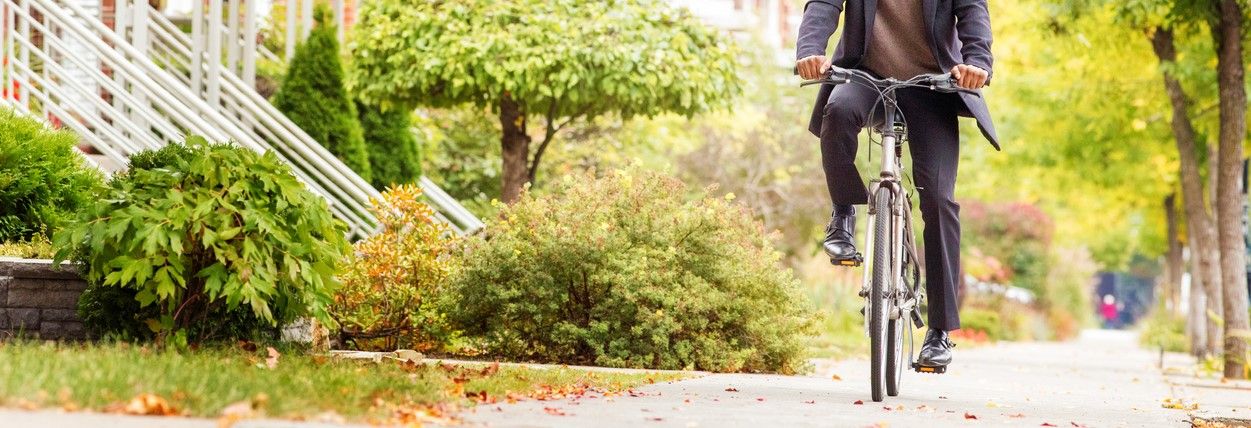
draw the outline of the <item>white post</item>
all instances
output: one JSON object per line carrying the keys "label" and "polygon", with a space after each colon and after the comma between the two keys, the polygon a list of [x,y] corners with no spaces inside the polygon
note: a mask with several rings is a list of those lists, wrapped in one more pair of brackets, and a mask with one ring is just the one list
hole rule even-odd
{"label": "white post", "polygon": [[[142,54],[147,55],[150,49],[149,42],[149,14],[152,7],[146,3],[146,0],[138,0],[141,2],[136,4],[132,11],[132,44]],[[138,103],[138,109],[149,109],[150,105],[143,91],[133,91]],[[147,120],[141,115],[132,113],[132,121],[142,129],[147,129],[148,125]]]}
{"label": "white post", "polygon": [[334,21],[337,27],[337,39],[341,46],[345,42],[345,23],[346,19],[344,5],[344,0],[333,0],[334,16]]}
{"label": "white post", "polygon": [[244,44],[242,49],[243,63],[242,80],[251,88],[255,88],[255,67],[257,46],[256,7],[256,2],[252,2],[244,1]]}
{"label": "white post", "polygon": [[207,101],[216,108],[220,103],[221,47],[222,39],[222,0],[209,0],[207,58],[208,64]]}
{"label": "white post", "polygon": [[[55,22],[44,22],[46,32],[43,36],[46,38],[59,33]],[[29,78],[31,85],[32,93],[34,88],[34,76],[32,64],[27,56],[27,59],[23,61],[23,65],[30,68],[32,71]],[[42,118],[46,119],[49,117],[48,112],[50,103],[40,103],[40,113]],[[50,67],[46,66],[41,67],[40,74],[45,82],[50,81],[48,75]],[[35,45],[35,49],[51,53],[51,50],[45,42],[43,46]],[[57,95],[64,99],[67,95],[62,93]],[[36,55],[39,56],[37,50]]]}
{"label": "white post", "polygon": [[126,28],[129,23],[127,15],[128,2],[132,0],[116,0],[114,4],[114,31],[124,40],[128,40],[126,32]]}
{"label": "white post", "polygon": [[313,22],[314,0],[300,0],[302,5],[301,30],[301,35],[300,40],[302,41],[307,38],[313,26]]}
{"label": "white post", "polygon": [[289,62],[294,54],[297,36],[298,18],[297,11],[299,7],[298,0],[285,0],[286,14],[286,28],[285,51],[285,59]]}
{"label": "white post", "polygon": [[226,51],[227,55],[227,69],[232,73],[238,73],[239,41],[239,6],[240,0],[229,0],[229,5],[227,17],[227,47]]}
{"label": "white post", "polygon": [[[126,31],[127,26],[131,24],[130,19],[127,15],[128,4],[130,0],[116,0],[114,4],[114,13],[113,20],[114,32],[120,36],[124,40],[129,40]],[[124,111],[124,105],[119,97],[113,97],[113,107],[119,111]],[[114,73],[113,80],[118,84],[124,87],[125,82],[120,73]]]}
{"label": "white post", "polygon": [[766,0],[765,4],[766,10],[764,14],[765,23],[764,28],[765,40],[771,47],[779,47],[782,43],[782,37],[780,27],[780,19],[779,0]]}
{"label": "white post", "polygon": [[[28,39],[31,39],[30,23],[28,19],[23,19],[19,27],[18,34]],[[25,106],[30,106],[27,97],[26,84],[16,89],[15,93],[18,98]],[[18,59],[25,66],[29,66],[29,49],[24,46],[20,50]],[[30,8],[28,0],[21,0],[19,7],[25,13],[29,14]],[[29,83],[29,79],[27,79],[27,86]]]}
{"label": "white post", "polygon": [[149,15],[151,8],[144,0],[138,0],[143,3],[137,3],[131,11],[132,24],[131,25],[131,43],[142,53],[146,55],[150,47],[149,38]]}
{"label": "white post", "polygon": [[13,21],[10,15],[10,9],[7,2],[0,1],[0,59],[3,72],[0,74],[3,80],[0,84],[0,94],[2,94],[4,99],[0,101],[0,105],[7,105],[11,96],[10,92],[11,88],[12,74],[9,67],[9,53],[13,51],[10,48],[10,39],[13,30],[12,25]]}
{"label": "white post", "polygon": [[192,25],[192,30],[191,69],[191,88],[196,97],[201,96],[203,86],[202,82],[203,70],[203,56],[205,45],[204,22],[205,14],[203,0],[193,0]]}

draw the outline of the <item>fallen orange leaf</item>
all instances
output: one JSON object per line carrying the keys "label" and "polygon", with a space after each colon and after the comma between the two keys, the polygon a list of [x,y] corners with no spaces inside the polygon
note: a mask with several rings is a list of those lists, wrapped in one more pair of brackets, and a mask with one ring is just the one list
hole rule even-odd
{"label": "fallen orange leaf", "polygon": [[964,414],[964,418],[966,419],[970,419],[975,420],[979,418],[975,415],[967,412]]}
{"label": "fallen orange leaf", "polygon": [[135,415],[168,416],[177,414],[177,410],[163,398],[154,394],[142,393],[131,399],[123,409],[124,413]]}

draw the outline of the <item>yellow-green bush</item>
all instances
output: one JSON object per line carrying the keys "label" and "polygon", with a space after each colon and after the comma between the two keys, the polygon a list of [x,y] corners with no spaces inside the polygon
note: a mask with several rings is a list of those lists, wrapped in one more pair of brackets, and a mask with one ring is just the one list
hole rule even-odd
{"label": "yellow-green bush", "polygon": [[102,184],[102,175],[87,164],[75,148],[78,138],[73,132],[52,130],[34,118],[22,116],[9,109],[0,109],[0,243],[11,241],[15,243],[29,240],[37,234],[49,234],[54,232],[78,210],[91,203],[95,192]]}
{"label": "yellow-green bush", "polygon": [[480,342],[488,353],[507,358],[665,369],[796,372],[804,366],[804,340],[812,330],[811,310],[790,270],[783,267],[762,226],[744,209],[724,198],[710,198],[707,192],[691,192],[680,181],[655,173],[633,169],[612,172],[599,179],[588,174],[567,175],[550,195],[525,194],[517,204],[503,208],[498,219],[488,226],[489,236],[468,240],[463,249],[463,266],[454,273],[447,300],[450,318],[471,338]]}
{"label": "yellow-green bush", "polygon": [[420,201],[421,189],[413,185],[403,185],[388,189],[383,195],[383,201],[374,201],[374,211],[383,227],[382,232],[355,244],[355,258],[339,276],[343,283],[329,310],[339,325],[339,338],[357,349],[376,350],[392,350],[400,347],[424,350],[438,348],[447,332],[442,319],[434,304],[448,274],[446,227],[434,219],[432,209]]}

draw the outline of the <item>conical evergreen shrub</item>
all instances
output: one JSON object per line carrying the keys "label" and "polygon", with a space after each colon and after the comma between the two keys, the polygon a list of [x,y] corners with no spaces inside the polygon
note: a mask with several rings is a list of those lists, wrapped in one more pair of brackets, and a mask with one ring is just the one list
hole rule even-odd
{"label": "conical evergreen shrub", "polygon": [[369,157],[360,123],[352,101],[343,84],[344,73],[339,55],[339,46],[336,35],[336,28],[326,21],[327,11],[320,7],[315,14],[317,25],[312,29],[308,38],[298,46],[288,66],[287,73],[274,99],[275,106],[285,114],[298,126],[366,180],[371,180]]}
{"label": "conical evergreen shrub", "polygon": [[421,158],[420,145],[411,129],[410,110],[399,108],[383,109],[377,106],[369,105],[358,100],[356,104],[367,148],[372,176],[371,183],[378,189],[397,184],[407,184],[416,182],[421,176]]}

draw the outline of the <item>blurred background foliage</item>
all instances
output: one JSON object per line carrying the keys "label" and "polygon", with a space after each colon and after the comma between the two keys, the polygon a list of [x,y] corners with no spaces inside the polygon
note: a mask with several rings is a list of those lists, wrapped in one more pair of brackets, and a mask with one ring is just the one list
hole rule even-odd
{"label": "blurred background foliage", "polygon": [[[1003,0],[991,4],[995,39],[995,80],[985,91],[1004,146],[1000,153],[984,142],[971,119],[962,119],[963,141],[957,197],[963,207],[964,271],[967,281],[1002,285],[1027,291],[1032,298],[1026,302],[995,293],[967,292],[963,303],[969,340],[1066,338],[1092,323],[1095,272],[1129,272],[1132,260],[1156,260],[1167,248],[1162,200],[1177,190],[1178,161],[1171,134],[1169,104],[1161,85],[1161,67],[1153,54],[1147,29],[1161,18],[1150,0],[1132,2]],[[554,192],[547,182],[585,172],[598,176],[628,165],[680,177],[693,190],[711,189],[712,195],[732,194],[769,229],[779,232],[774,242],[823,315],[819,327],[823,333],[810,347],[820,354],[836,355],[859,351],[858,269],[832,269],[819,253],[819,240],[829,214],[817,139],[805,130],[815,89],[800,89],[778,49],[755,36],[736,39],[737,95],[728,107],[692,115],[662,114],[644,118],[610,110],[569,124],[557,132],[529,191],[540,196]],[[497,106],[426,101],[410,115],[422,171],[480,216],[496,217],[503,179],[500,120]],[[1193,31],[1177,35],[1180,62],[1173,66],[1192,98],[1203,160],[1217,130],[1215,78],[1211,39]],[[879,154],[877,147],[862,145],[858,162],[866,171]],[[527,129],[533,142],[545,140],[541,125]],[[792,10],[802,10],[804,0],[789,0]],[[281,46],[281,39],[266,37],[273,50]],[[543,114],[530,112],[535,124]],[[794,47],[782,46],[784,58]]]}

